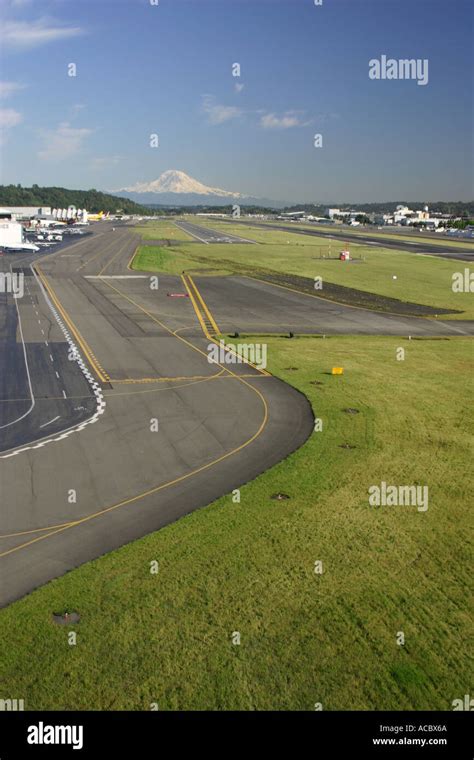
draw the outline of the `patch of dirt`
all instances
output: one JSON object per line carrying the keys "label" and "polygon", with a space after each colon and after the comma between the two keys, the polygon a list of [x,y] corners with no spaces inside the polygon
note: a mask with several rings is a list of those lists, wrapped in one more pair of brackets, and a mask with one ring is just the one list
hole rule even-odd
{"label": "patch of dirt", "polygon": [[314,291],[314,280],[297,275],[275,274],[255,275],[255,276],[268,282],[286,286],[327,300],[378,311],[407,316],[431,316],[449,314],[462,313],[462,311],[451,309],[446,309],[407,302],[373,293],[363,291],[324,281],[322,290]]}
{"label": "patch of dirt", "polygon": [[67,611],[63,613],[52,613],[53,620],[56,624],[63,625],[68,625],[80,622],[81,617],[79,613],[74,611],[69,612]]}
{"label": "patch of dirt", "polygon": [[[429,317],[450,314],[461,314],[462,310],[447,309],[439,307],[433,307],[405,301],[328,282],[324,280],[323,289],[315,292],[314,279],[292,274],[279,273],[269,269],[250,266],[221,258],[220,263],[228,271],[240,276],[244,275],[265,281],[269,283],[288,287],[303,293],[307,293],[326,300],[376,311],[404,316],[410,316]],[[189,258],[204,263],[210,263],[207,258],[193,255]]]}

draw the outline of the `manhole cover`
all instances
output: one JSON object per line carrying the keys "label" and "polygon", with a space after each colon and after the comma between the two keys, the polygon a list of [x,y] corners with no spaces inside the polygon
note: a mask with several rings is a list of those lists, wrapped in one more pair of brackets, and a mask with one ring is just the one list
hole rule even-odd
{"label": "manhole cover", "polygon": [[343,410],[345,413],[354,415],[359,413],[359,410],[355,408],[344,408]]}
{"label": "manhole cover", "polygon": [[357,447],[348,443],[342,443],[344,444],[340,444],[339,447],[345,449],[354,449]]}
{"label": "manhole cover", "polygon": [[53,613],[53,621],[60,625],[68,625],[80,622],[81,617],[79,613],[74,611],[70,612],[67,611],[63,613]]}
{"label": "manhole cover", "polygon": [[272,495],[271,498],[271,499],[276,500],[286,500],[290,499],[290,496],[284,493],[279,492],[277,493]]}

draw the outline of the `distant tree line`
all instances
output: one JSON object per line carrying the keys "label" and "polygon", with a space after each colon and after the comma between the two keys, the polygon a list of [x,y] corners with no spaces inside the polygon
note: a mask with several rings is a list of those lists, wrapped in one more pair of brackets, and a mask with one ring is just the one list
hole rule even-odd
{"label": "distant tree line", "polygon": [[0,206],[47,206],[53,208],[66,208],[71,205],[79,209],[85,208],[93,214],[101,211],[113,213],[121,212],[125,214],[155,214],[160,212],[155,209],[151,209],[124,198],[114,196],[94,189],[86,190],[71,190],[60,187],[41,187],[34,183],[30,188],[18,185],[0,185]]}
{"label": "distant tree line", "polygon": [[[200,212],[203,213],[232,214],[233,204],[220,206],[212,205],[207,205],[175,206],[156,204],[150,204],[150,208],[168,215],[181,215]],[[277,211],[273,208],[261,206],[239,204],[242,213],[259,214],[273,214]]]}
{"label": "distant tree line", "polygon": [[465,229],[468,225],[473,227],[474,223],[474,218],[468,219],[470,218],[465,218],[459,221],[448,221],[448,222],[447,226],[459,229]]}
{"label": "distant tree line", "polygon": [[[298,211],[305,211],[308,215],[325,216],[328,208],[338,208],[342,211],[357,211],[376,214],[393,213],[398,205],[406,205],[414,209],[421,209],[427,204],[431,213],[449,214],[453,216],[460,217],[466,221],[474,216],[474,201],[464,202],[457,201],[449,202],[428,202],[424,201],[416,202],[395,201],[391,202],[355,204],[350,204],[337,202],[320,204],[305,203],[288,206],[278,209],[266,206],[240,204],[241,212],[255,214],[271,214]],[[232,213],[233,204],[219,206],[209,205],[175,206],[156,204],[150,204],[150,208],[169,214],[177,215],[196,212],[213,213],[223,213],[228,214]],[[363,212],[356,217],[357,221],[368,223],[369,219]]]}

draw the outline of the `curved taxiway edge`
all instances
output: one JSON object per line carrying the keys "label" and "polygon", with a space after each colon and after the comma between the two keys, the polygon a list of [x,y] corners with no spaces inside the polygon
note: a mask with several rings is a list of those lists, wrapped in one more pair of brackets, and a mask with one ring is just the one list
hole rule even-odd
{"label": "curved taxiway edge", "polygon": [[[230,494],[233,489],[240,487],[285,458],[304,443],[313,432],[314,418],[310,403],[303,394],[280,380],[271,376],[255,376],[246,380],[249,398],[251,389],[264,398],[265,415],[263,428],[252,441],[246,434],[242,447],[221,460],[157,489],[147,488],[142,496],[139,491],[118,502],[96,503],[97,512],[73,522],[42,523],[50,526],[48,530],[35,531],[0,540],[0,605],[4,606],[78,566],[159,529],[226,494]],[[61,461],[74,462],[78,446],[88,446],[88,439],[99,447],[101,427],[108,424],[106,412],[100,423],[65,441],[60,448],[44,449],[26,454],[25,466],[51,468],[54,464],[53,454],[57,451]],[[232,407],[233,390],[240,381],[236,378],[213,382],[225,382],[229,405],[237,424],[255,432],[258,421],[250,414],[246,417],[244,408]],[[20,468],[21,456],[10,462],[11,467]],[[97,469],[94,478],[101,478],[101,468]],[[207,394],[213,394],[212,384],[208,384]],[[240,506],[245,509],[245,499]]]}

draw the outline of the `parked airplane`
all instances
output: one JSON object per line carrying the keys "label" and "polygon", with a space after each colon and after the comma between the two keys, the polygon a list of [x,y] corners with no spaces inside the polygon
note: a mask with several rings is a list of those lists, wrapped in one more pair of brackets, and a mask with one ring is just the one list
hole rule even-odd
{"label": "parked airplane", "polygon": [[98,221],[109,217],[109,213],[106,214],[102,211],[101,211],[95,214],[88,214],[88,221]]}
{"label": "parked airplane", "polygon": [[9,251],[14,252],[18,251],[23,252],[36,252],[41,249],[36,245],[32,243],[17,243],[15,244],[1,244],[0,247],[3,250],[9,252]]}

